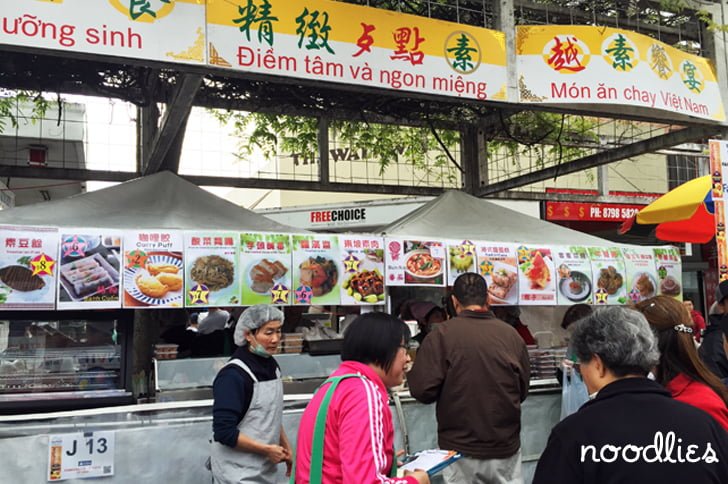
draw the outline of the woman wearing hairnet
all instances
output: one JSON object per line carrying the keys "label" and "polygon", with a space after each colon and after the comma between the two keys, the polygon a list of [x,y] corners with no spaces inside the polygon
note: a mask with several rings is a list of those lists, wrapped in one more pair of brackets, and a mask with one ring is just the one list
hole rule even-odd
{"label": "woman wearing hairnet", "polygon": [[272,355],[278,351],[284,315],[279,309],[268,305],[257,305],[249,308],[240,316],[234,334],[235,344],[239,346],[228,363],[220,370],[213,384],[213,438],[210,462],[214,483],[276,483],[276,465],[285,462],[290,475],[292,460],[292,449],[282,426],[283,392],[279,367]]}

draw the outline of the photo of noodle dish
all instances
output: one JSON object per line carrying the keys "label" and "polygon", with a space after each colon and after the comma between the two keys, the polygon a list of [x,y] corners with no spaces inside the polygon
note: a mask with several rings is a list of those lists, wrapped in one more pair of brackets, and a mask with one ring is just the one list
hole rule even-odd
{"label": "photo of noodle dish", "polygon": [[138,301],[147,305],[158,306],[182,306],[184,281],[182,272],[183,266],[182,258],[169,253],[153,254],[148,256],[144,267],[128,267],[124,268],[123,288],[126,293]]}
{"label": "photo of noodle dish", "polygon": [[442,259],[433,257],[428,249],[421,249],[412,251],[406,254],[405,265],[405,272],[412,277],[418,279],[433,279],[441,275],[443,271]]}

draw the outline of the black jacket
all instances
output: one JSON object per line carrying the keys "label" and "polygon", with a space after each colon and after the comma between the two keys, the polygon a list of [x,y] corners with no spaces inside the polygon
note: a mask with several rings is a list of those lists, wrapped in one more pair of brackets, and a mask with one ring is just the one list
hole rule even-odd
{"label": "black jacket", "polygon": [[[547,446],[539,460],[533,484],[563,484],[580,483],[601,484],[688,483],[728,483],[728,433],[708,414],[692,406],[672,399],[669,392],[656,382],[643,378],[626,378],[609,384],[600,391],[595,399],[587,403],[576,413],[565,419],[552,430]],[[646,462],[656,457],[652,446],[661,437],[663,442],[661,455],[662,461]],[[696,463],[684,461],[689,449],[691,459],[713,456],[718,462],[709,463],[702,460]],[[674,440],[671,453],[666,450],[670,434]],[[666,462],[667,457],[673,459],[676,463]],[[615,451],[617,458],[612,462],[604,462],[615,457]]]}
{"label": "black jacket", "polygon": [[720,320],[723,315],[709,315],[709,323],[704,332],[701,345],[699,349],[699,355],[701,359],[710,370],[721,379],[728,378],[728,361],[723,346],[723,333],[720,326]]}

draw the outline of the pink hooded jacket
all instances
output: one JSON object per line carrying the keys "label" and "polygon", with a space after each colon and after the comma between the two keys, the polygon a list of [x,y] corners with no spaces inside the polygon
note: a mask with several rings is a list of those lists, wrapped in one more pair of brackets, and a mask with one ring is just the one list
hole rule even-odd
{"label": "pink hooded jacket", "polygon": [[[392,478],[388,476],[394,457],[394,427],[386,389],[379,376],[367,365],[352,361],[344,361],[331,376],[336,376],[353,373],[361,375],[365,378],[348,378],[340,382],[330,402],[324,439],[323,484],[353,483],[364,484],[384,483],[389,484],[417,484],[417,480],[412,477]],[[299,425],[296,455],[296,484],[309,484],[309,478],[312,444],[316,416],[328,383],[314,395],[304,412]]]}

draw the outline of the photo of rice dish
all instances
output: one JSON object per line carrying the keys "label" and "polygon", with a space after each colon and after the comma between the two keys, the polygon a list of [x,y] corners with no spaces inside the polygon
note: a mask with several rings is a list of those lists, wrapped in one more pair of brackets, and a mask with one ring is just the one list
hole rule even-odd
{"label": "photo of rice dish", "polygon": [[235,273],[234,264],[227,259],[216,255],[198,257],[195,261],[191,269],[190,276],[192,280],[199,284],[205,285],[211,291],[217,291],[231,285],[234,281]]}

